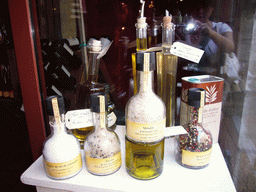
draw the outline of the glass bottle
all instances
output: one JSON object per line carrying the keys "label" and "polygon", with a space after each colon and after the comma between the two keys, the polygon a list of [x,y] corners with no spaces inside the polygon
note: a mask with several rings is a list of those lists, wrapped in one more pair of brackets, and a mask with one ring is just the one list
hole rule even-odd
{"label": "glass bottle", "polygon": [[64,100],[62,96],[51,96],[46,98],[47,111],[49,118],[49,123],[52,131],[51,134],[43,144],[43,157],[44,167],[46,174],[49,178],[60,180],[63,179],[67,179],[72,177],[76,175],[81,171],[82,167],[82,162],[80,146],[78,141],[72,134],[68,134],[66,128],[64,121],[64,115],[65,111]]}
{"label": "glass bottle", "polygon": [[138,93],[131,98],[127,103],[125,112],[126,120],[126,135],[125,139],[126,149],[126,170],[132,177],[143,180],[153,179],[159,176],[163,172],[164,149],[164,131],[166,120],[165,106],[163,102],[153,91],[153,81],[155,66],[155,52],[136,52],[137,67],[137,71],[139,78],[139,86]]}
{"label": "glass bottle", "polygon": [[116,119],[117,121],[116,113],[116,109],[115,104],[111,101],[110,94],[110,88],[109,84],[105,83],[104,82],[105,91],[107,99],[108,110],[107,111],[108,125],[108,129],[112,131],[114,131],[116,128]]}
{"label": "glass bottle", "polygon": [[87,119],[86,114],[90,114],[90,94],[94,92],[104,92],[104,87],[103,85],[98,83],[98,75],[100,60],[98,57],[99,53],[100,55],[101,47],[101,42],[97,40],[93,40],[91,46],[90,44],[89,57],[89,62],[88,77],[86,81],[84,81],[86,76],[85,72],[87,71],[83,69],[82,77],[81,75],[80,81],[77,85],[76,90],[76,103],[75,110],[72,110],[69,114],[73,113],[74,115],[75,113],[78,118],[79,116],[79,124],[75,124],[71,127],[67,128],[72,129],[72,133],[77,137],[80,142],[81,146],[81,148],[83,148],[83,144],[88,133],[93,130],[93,126],[92,123],[87,123],[88,117]]}
{"label": "glass bottle", "polygon": [[176,125],[175,124],[175,119],[176,99],[176,81],[177,67],[178,57],[170,53],[173,37],[173,29],[172,17],[168,15],[170,14],[166,10],[166,15],[163,19],[162,30],[162,52],[158,52],[157,55],[157,93],[159,97],[161,97],[164,102],[166,106],[166,125],[167,127]]}
{"label": "glass bottle", "polygon": [[[140,15],[138,19],[137,18],[137,23],[135,24],[136,30],[136,52],[146,51],[147,49],[147,29],[148,25],[146,22],[146,17],[144,17],[144,11],[145,1],[141,1],[142,5],[141,6]],[[134,85],[134,94],[138,93],[137,92],[137,86],[138,82],[137,81],[136,64],[136,53],[132,53],[132,65]]]}
{"label": "glass bottle", "polygon": [[84,147],[86,166],[87,170],[92,174],[97,175],[108,175],[113,173],[117,171],[121,166],[121,153],[120,142],[118,137],[116,133],[108,130],[107,112],[108,108],[107,99],[104,93],[95,93],[91,95],[91,110],[93,118],[94,131],[89,134],[86,139],[84,143]]}
{"label": "glass bottle", "polygon": [[194,169],[198,169],[206,167],[209,164],[211,155],[212,147],[212,137],[211,133],[202,126],[203,112],[203,108],[205,104],[205,95],[206,93],[204,89],[200,88],[190,88],[188,94],[188,104],[190,107],[190,122],[184,126],[188,134],[183,135],[179,135],[177,141],[177,148],[176,159],[179,164],[185,167]]}

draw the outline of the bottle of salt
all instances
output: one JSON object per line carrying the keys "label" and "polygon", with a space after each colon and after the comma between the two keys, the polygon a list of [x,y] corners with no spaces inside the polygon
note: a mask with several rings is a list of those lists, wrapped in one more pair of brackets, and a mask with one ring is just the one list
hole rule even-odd
{"label": "bottle of salt", "polygon": [[82,167],[82,161],[81,154],[80,145],[76,137],[71,134],[68,134],[66,128],[64,121],[64,112],[65,114],[64,100],[62,96],[51,96],[46,98],[47,111],[49,118],[49,123],[52,131],[51,134],[43,144],[43,158],[44,168],[47,176],[53,179],[61,180],[62,179],[67,179],[72,177],[76,175],[81,171]]}

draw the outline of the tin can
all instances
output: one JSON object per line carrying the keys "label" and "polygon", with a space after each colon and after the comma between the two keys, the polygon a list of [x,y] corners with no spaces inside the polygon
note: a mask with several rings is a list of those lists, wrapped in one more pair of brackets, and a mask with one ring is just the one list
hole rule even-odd
{"label": "tin can", "polygon": [[213,139],[213,143],[217,143],[219,134],[220,124],[221,119],[222,99],[224,79],[216,76],[208,75],[198,75],[200,76],[195,76],[183,77],[181,82],[182,82],[181,96],[180,111],[180,124],[183,125],[187,124],[189,122],[188,99],[188,90],[191,88],[202,88],[206,90],[206,98],[205,103],[206,101],[203,111],[203,127],[207,129],[211,132]]}

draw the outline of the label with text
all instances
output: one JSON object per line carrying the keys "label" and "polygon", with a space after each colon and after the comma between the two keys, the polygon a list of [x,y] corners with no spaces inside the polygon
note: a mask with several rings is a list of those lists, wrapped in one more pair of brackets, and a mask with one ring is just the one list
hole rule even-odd
{"label": "label with text", "polygon": [[142,142],[153,142],[162,140],[164,137],[164,129],[166,126],[166,119],[152,123],[148,124],[140,123],[133,122],[128,119],[126,120],[127,132],[127,137],[135,141]]}
{"label": "label with text", "polygon": [[55,163],[47,162],[44,158],[44,164],[46,172],[49,176],[57,178],[66,177],[70,175],[72,175],[76,173],[81,169],[82,165],[82,160],[81,155],[80,153],[77,157],[69,161],[62,163]]}
{"label": "label with text", "polygon": [[90,157],[90,152],[86,152],[86,163],[88,171],[90,171],[97,174],[97,173],[106,174],[111,173],[117,170],[118,170],[121,165],[121,152],[120,152],[113,156],[108,158],[98,159],[99,158],[94,158]]}
{"label": "label with text", "polygon": [[174,42],[171,48],[171,54],[175,55],[179,57],[183,58],[196,63],[200,63],[199,62],[201,58],[204,53],[204,51],[195,47],[179,42]]}
{"label": "label with text", "polygon": [[209,149],[209,150],[201,152],[193,152],[185,150],[182,150],[182,163],[189,166],[204,166],[208,164],[209,164],[210,160],[211,154],[212,149]]}

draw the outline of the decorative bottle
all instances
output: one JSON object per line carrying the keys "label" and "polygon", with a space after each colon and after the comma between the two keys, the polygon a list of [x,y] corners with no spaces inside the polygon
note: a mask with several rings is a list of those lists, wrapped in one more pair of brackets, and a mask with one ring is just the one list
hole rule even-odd
{"label": "decorative bottle", "polygon": [[[145,1],[141,0],[141,6],[140,15],[138,19],[137,18],[137,23],[135,24],[136,30],[136,52],[146,51],[147,49],[147,29],[148,25],[146,22],[146,17],[144,17],[144,11]],[[136,64],[136,53],[132,53],[132,65],[134,85],[134,94],[138,93],[137,92],[137,86],[138,82],[137,81]]]}
{"label": "decorative bottle", "polygon": [[46,174],[49,178],[60,180],[63,179],[67,179],[72,177],[76,175],[81,171],[82,167],[82,162],[80,146],[78,141],[72,134],[68,134],[66,128],[64,121],[64,112],[65,114],[64,100],[62,96],[51,96],[46,98],[47,111],[49,118],[49,123],[52,131],[51,134],[43,144],[43,159],[44,167]]}
{"label": "decorative bottle", "polygon": [[89,64],[88,75],[87,80],[85,80],[86,74],[86,70],[84,70],[80,78],[80,82],[77,84],[76,91],[76,99],[75,110],[69,111],[68,113],[68,117],[74,120],[70,120],[70,125],[69,123],[67,128],[72,129],[72,133],[77,137],[80,142],[82,149],[85,139],[89,132],[93,130],[93,125],[91,121],[91,114],[90,110],[91,106],[90,101],[90,94],[94,92],[104,92],[104,86],[98,83],[98,75],[100,60],[98,57],[100,53],[101,49],[101,41],[93,40],[90,46],[89,55]]}
{"label": "decorative bottle", "polygon": [[161,97],[164,102],[166,106],[166,125],[167,127],[176,125],[175,124],[175,118],[176,98],[176,81],[177,67],[178,57],[170,53],[172,42],[173,36],[172,38],[174,28],[173,27],[172,18],[166,10],[166,15],[163,19],[162,28],[162,52],[158,52],[157,55],[157,94]]}
{"label": "decorative bottle", "polygon": [[164,150],[164,130],[166,123],[166,114],[164,102],[153,92],[153,81],[155,66],[155,52],[139,52],[135,54],[137,63],[136,67],[139,79],[138,93],[131,98],[127,103],[125,112],[126,120],[126,135],[125,139],[126,149],[126,170],[128,174],[137,179],[146,180],[158,177],[163,172]]}
{"label": "decorative bottle", "polygon": [[206,93],[204,89],[200,88],[190,88],[188,94],[188,104],[190,107],[190,122],[184,126],[188,134],[183,135],[179,135],[177,141],[177,151],[176,158],[178,163],[183,166],[188,168],[197,169],[203,168],[207,166],[210,162],[211,153],[212,149],[212,137],[211,132],[202,127],[203,113],[203,108],[205,104],[205,95]]}
{"label": "decorative bottle", "polygon": [[97,175],[108,175],[116,172],[121,166],[121,153],[120,142],[118,137],[116,133],[108,130],[108,126],[107,113],[108,108],[107,99],[104,93],[95,93],[91,95],[91,110],[93,118],[94,131],[89,134],[86,139],[84,143],[84,147],[86,166],[87,170],[92,174]]}

